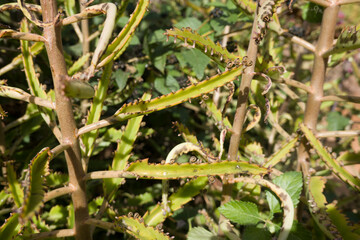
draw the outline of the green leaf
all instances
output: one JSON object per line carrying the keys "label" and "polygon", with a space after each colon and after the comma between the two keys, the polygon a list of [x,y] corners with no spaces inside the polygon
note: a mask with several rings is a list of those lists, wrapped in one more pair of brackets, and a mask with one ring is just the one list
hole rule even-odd
{"label": "green leaf", "polygon": [[324,7],[323,7],[311,2],[310,2],[301,6],[302,10],[302,18],[307,21],[313,23],[319,23],[321,22],[324,9]]}
{"label": "green leaf", "polygon": [[129,72],[125,72],[120,69],[118,69],[113,75],[115,76],[115,80],[118,87],[121,92],[125,87],[128,79],[128,78],[130,74]]}
{"label": "green leaf", "polygon": [[48,187],[54,187],[63,186],[67,181],[68,183],[69,178],[67,174],[59,173],[57,171],[46,176],[46,183]]}
{"label": "green leaf", "polygon": [[129,178],[133,178],[140,177],[158,179],[166,179],[185,178],[198,177],[212,175],[237,174],[246,172],[258,175],[259,174],[264,174],[268,172],[268,170],[257,165],[246,162],[230,161],[225,161],[210,163],[193,164],[187,163],[182,164],[178,165],[172,164],[149,164],[147,159],[142,160],[131,163],[129,167],[125,170],[125,174],[130,174],[125,176]]}
{"label": "green leaf", "polygon": [[150,1],[148,0],[139,0],[135,9],[127,23],[125,27],[123,27],[121,31],[118,35],[107,48],[105,54],[102,56],[101,61],[98,65],[98,67],[102,67],[111,61],[117,59],[126,49],[129,44],[131,39],[135,32],[135,30],[138,26],[143,18]]}
{"label": "green leaf", "polygon": [[204,54],[199,50],[195,48],[196,49],[190,49],[186,51],[182,51],[182,54],[186,60],[190,65],[193,69],[198,79],[202,79],[204,75],[204,71],[207,66],[210,62],[210,59]]}
{"label": "green leaf", "polygon": [[81,69],[88,60],[90,56],[90,53],[88,53],[82,56],[75,62],[73,64],[68,70],[68,75],[71,76],[73,75]]}
{"label": "green leaf", "polygon": [[260,215],[257,208],[256,204],[255,204],[251,202],[237,201],[233,200],[227,203],[226,203],[218,208],[218,209],[222,215],[223,214],[225,217],[234,222],[243,225],[248,225],[257,224],[258,222],[263,220]]}
{"label": "green leaf", "polygon": [[[174,39],[178,39],[189,45],[194,47],[214,61],[220,66],[224,67],[231,62],[233,66],[236,65],[241,64],[240,56],[229,53],[227,49],[222,47],[219,42],[215,43],[208,37],[204,37],[190,28],[185,28],[181,29],[175,28],[173,29],[169,29],[163,34],[169,37],[174,37]],[[177,57],[182,67],[184,67],[184,63],[189,60],[185,56],[182,58],[177,55]],[[199,52],[194,52],[197,53]]]}
{"label": "green leaf", "polygon": [[129,198],[128,203],[129,205],[134,206],[141,206],[145,204],[150,203],[154,201],[154,197],[153,197],[152,193],[146,192],[145,193],[138,195],[132,198]]}
{"label": "green leaf", "polygon": [[303,225],[296,221],[294,221],[289,236],[288,235],[288,240],[305,240],[312,239],[312,235],[310,231],[306,229]]}
{"label": "green leaf", "polygon": [[[153,99],[147,102],[130,103],[125,105],[117,111],[114,115],[118,121],[122,121],[131,117],[142,114],[148,114],[152,112],[157,111],[177,105],[190,99],[195,98],[212,91],[217,88],[222,86],[228,82],[233,81],[243,72],[243,66],[239,66],[234,68],[219,75],[217,75],[207,80],[199,82],[198,84],[193,84],[172,94],[165,95],[158,98]],[[80,128],[79,132],[82,130]]]}
{"label": "green leaf", "polygon": [[314,176],[309,179],[308,188],[306,192],[307,196],[307,199],[309,203],[309,209],[312,216],[317,225],[325,235],[331,239],[336,238],[341,238],[340,234],[336,226],[332,222],[326,210],[326,205],[327,201],[323,191],[325,187],[326,179],[323,177],[318,176]]}
{"label": "green leaf", "polygon": [[345,165],[349,165],[358,164],[360,163],[360,153],[349,152],[345,152],[339,156],[336,160],[337,162],[341,162]]}
{"label": "green leaf", "polygon": [[76,14],[76,7],[75,0],[66,0],[64,1],[65,9],[67,16],[71,16]]}
{"label": "green leaf", "polygon": [[21,186],[16,177],[16,174],[13,168],[13,166],[9,161],[6,166],[7,172],[7,176],[9,187],[11,194],[16,206],[19,208],[22,206],[23,202],[24,195],[23,190]]}
{"label": "green leaf", "polygon": [[185,18],[180,21],[174,25],[176,26],[174,27],[180,28],[184,28],[189,27],[193,29],[198,29],[202,24],[203,23],[196,18],[192,17],[187,17],[189,18]]}
{"label": "green leaf", "polygon": [[170,52],[165,49],[161,46],[157,46],[151,49],[150,57],[154,65],[160,72],[164,73],[166,62],[167,56]]}
{"label": "green leaf", "polygon": [[165,31],[162,29],[160,29],[155,31],[149,35],[148,44],[152,44],[161,43],[165,42],[166,38],[165,34],[164,36]]}
{"label": "green leaf", "polygon": [[246,227],[242,236],[242,239],[245,240],[269,240],[271,239],[271,235],[270,232],[265,229],[258,228],[254,226],[250,226]]}
{"label": "green leaf", "polygon": [[69,228],[73,228],[75,225],[75,217],[74,208],[72,204],[70,203],[67,207],[68,213],[67,224]]}
{"label": "green leaf", "polygon": [[360,235],[357,234],[353,232],[354,229],[355,228],[349,225],[349,220],[344,214],[339,211],[334,203],[333,203],[326,205],[327,210],[325,211],[329,214],[330,220],[331,218],[332,222],[337,228],[341,235],[344,239],[360,239]]}
{"label": "green leaf", "polygon": [[156,90],[165,95],[171,93],[172,91],[176,91],[180,89],[180,87],[178,83],[174,77],[170,75],[167,75],[166,79],[162,77],[159,77],[155,79],[155,81],[154,85]]}
{"label": "green leaf", "polygon": [[44,191],[43,184],[45,179],[43,176],[47,172],[48,162],[51,157],[50,148],[45,148],[37,154],[32,160],[29,167],[28,174],[28,179],[27,186],[25,189],[25,198],[20,217],[24,220],[28,219],[39,207],[42,203],[44,195]]}
{"label": "green leaf", "polygon": [[333,131],[344,130],[344,128],[348,125],[350,120],[347,118],[343,116],[338,112],[334,112],[334,111],[327,114],[327,121],[328,125],[327,128],[329,131]]}
{"label": "green leaf", "polygon": [[336,159],[332,158],[331,154],[325,148],[321,143],[314,135],[311,130],[304,125],[305,124],[300,124],[300,129],[304,132],[305,136],[317,153],[330,169],[341,179],[345,182],[353,187],[357,190],[360,191],[360,179],[355,177],[338,163]]}
{"label": "green leaf", "polygon": [[[208,184],[208,177],[199,177],[188,182],[184,185],[176,192],[169,197],[169,206],[171,210],[171,213],[181,208],[185,204],[192,200],[194,196],[198,195],[200,191]],[[144,215],[144,220],[147,225],[151,226],[155,226],[161,222],[165,221],[166,216],[163,215],[163,210],[162,206],[158,204],[155,208],[151,210],[151,212]]]}
{"label": "green leaf", "polygon": [[21,224],[19,224],[19,214],[16,213],[16,214],[11,215],[0,228],[0,239],[3,240],[9,240],[13,238],[21,229]]}
{"label": "green leaf", "polygon": [[287,141],[285,145],[275,153],[269,157],[267,161],[264,165],[264,167],[273,167],[278,163],[284,158],[285,158],[288,153],[295,148],[295,146],[298,141],[298,135],[291,140]]}
{"label": "green leaf", "polygon": [[233,3],[243,12],[244,12],[249,15],[253,15],[255,13],[256,7],[256,2],[255,2],[251,0],[232,0]]}
{"label": "green leaf", "polygon": [[[112,164],[112,170],[123,170],[126,166],[130,157],[131,152],[133,148],[134,143],[138,135],[138,131],[139,131],[143,116],[139,116],[129,120],[118,144]],[[105,193],[108,198],[110,194],[114,194],[114,192],[118,186],[122,183],[124,179],[118,178],[108,179],[104,180],[104,189]],[[143,95],[142,100],[146,101],[152,97],[147,93]]]}
{"label": "green leaf", "polygon": [[68,211],[67,211],[66,207],[58,205],[54,206],[50,209],[49,215],[47,219],[54,222],[64,222],[66,219],[68,215]]}
{"label": "green leaf", "polygon": [[207,230],[201,227],[195,227],[190,230],[187,236],[187,240],[211,240],[218,239],[218,236]]}
{"label": "green leaf", "polygon": [[[332,58],[336,57],[337,58],[338,58],[345,55],[341,54],[335,54],[338,53],[343,53],[347,51],[352,50],[359,48],[360,48],[360,34],[359,27],[360,29],[360,24],[357,26],[352,26],[350,27],[348,26],[344,28],[343,29],[334,46],[334,47],[325,53],[324,56],[327,57],[330,55],[333,55]],[[333,59],[332,62],[334,61]]]}
{"label": "green leaf", "polygon": [[[291,198],[295,208],[296,207],[299,201],[301,191],[302,191],[303,182],[302,179],[302,174],[299,172],[287,172],[277,177],[273,180],[273,183],[277,185],[286,191],[291,197]],[[266,192],[266,197],[269,204],[270,209],[272,213],[276,213],[281,212],[281,208],[280,203],[273,193],[269,191]]]}
{"label": "green leaf", "polygon": [[91,215],[95,214],[99,209],[103,202],[104,198],[102,197],[98,197],[94,199],[88,204],[89,214]]}
{"label": "green leaf", "polygon": [[94,97],[95,91],[92,86],[88,83],[80,80],[74,79],[73,79],[69,81],[65,81],[65,88],[64,93],[65,91],[66,96],[74,98],[86,99]]}
{"label": "green leaf", "polygon": [[136,239],[157,240],[170,240],[169,236],[165,235],[165,233],[153,227],[145,225],[142,218],[136,218],[125,216],[120,216],[116,217],[116,221],[113,223],[105,222],[95,219],[88,219],[91,221],[91,225],[113,230],[119,232],[125,232],[127,233]]}
{"label": "green leaf", "polygon": [[6,193],[5,190],[1,190],[3,191],[0,191],[0,207],[1,207],[5,204],[7,200],[10,196],[10,194]]}
{"label": "green leaf", "polygon": [[[114,61],[110,61],[105,67],[94,96],[87,119],[87,125],[95,122],[99,120],[103,109],[104,102],[107,96],[108,87],[110,82],[112,72],[113,62]],[[85,157],[90,157],[94,149],[95,141],[98,135],[99,130],[95,130],[90,132],[83,135],[82,140],[85,147],[84,152]]]}

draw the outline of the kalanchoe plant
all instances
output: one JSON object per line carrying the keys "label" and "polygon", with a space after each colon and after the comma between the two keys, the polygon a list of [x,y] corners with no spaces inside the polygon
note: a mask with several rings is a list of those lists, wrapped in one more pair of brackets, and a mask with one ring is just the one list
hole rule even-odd
{"label": "kalanchoe plant", "polygon": [[[24,0],[0,4],[0,41],[2,48],[0,75],[0,149],[2,166],[0,200],[0,239],[39,239],[74,238],[79,240],[102,239],[274,239],[360,239],[357,214],[360,185],[359,172],[351,171],[359,166],[358,131],[353,123],[357,118],[360,96],[358,82],[351,91],[339,90],[340,80],[329,78],[328,69],[338,72],[344,86],[354,78],[360,79],[358,64],[360,43],[359,26],[340,26],[338,20],[341,5],[350,5],[359,12],[358,0],[313,0],[306,2],[265,0],[199,1],[174,1],[124,0],[117,4],[103,1],[41,0],[39,6]],[[342,73],[338,68],[347,60],[354,71]],[[300,29],[302,39],[286,29]]]}

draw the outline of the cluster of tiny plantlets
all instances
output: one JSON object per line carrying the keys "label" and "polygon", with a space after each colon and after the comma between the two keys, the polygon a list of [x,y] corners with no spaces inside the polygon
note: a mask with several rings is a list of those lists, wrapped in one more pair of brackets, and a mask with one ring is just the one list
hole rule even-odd
{"label": "cluster of tiny plantlets", "polygon": [[[203,23],[191,17],[149,34],[160,4],[147,0],[123,1],[118,5],[110,2],[86,1],[65,0],[58,4],[56,0],[41,0],[41,5],[31,4],[23,0],[0,5],[0,19],[11,20],[13,11],[22,15],[18,28],[1,23],[0,40],[13,47],[14,43],[7,39],[19,40],[20,54],[13,56],[11,61],[0,69],[0,98],[28,103],[24,115],[17,118],[5,104],[0,105],[0,159],[2,166],[0,201],[0,239],[49,239],[73,237],[78,240],[109,237],[144,239],[255,239],[308,239],[312,234],[320,239],[360,239],[360,230],[340,209],[338,202],[328,203],[324,184],[341,180],[341,187],[357,195],[360,190],[360,178],[345,168],[343,161],[356,165],[358,154],[349,151],[349,140],[335,151],[345,153],[338,157],[318,137],[358,137],[359,131],[317,131],[323,102],[345,102],[360,103],[359,96],[324,94],[327,67],[336,65],[356,54],[360,44],[359,26],[345,27],[335,36],[340,5],[355,3],[359,0],[313,1],[324,8],[316,45],[307,40],[291,35],[285,28],[294,8],[307,9],[298,3],[272,0],[254,2],[250,0],[211,1],[205,6],[199,1],[168,2],[160,11],[181,17],[180,12],[169,13],[169,9],[185,8],[205,19]],[[293,62],[293,43],[312,54],[313,66],[308,84],[301,77]],[[23,68],[27,87],[10,74]],[[228,50],[229,38],[238,39],[235,50]],[[65,39],[77,39],[78,45],[67,47]],[[97,28],[91,36],[87,28],[93,20]],[[173,127],[161,116],[166,113],[172,116]],[[187,228],[174,230],[174,221],[179,225],[186,221]],[[77,34],[71,37],[60,34],[67,29]],[[140,56],[133,54],[139,46],[143,48]],[[95,38],[93,53],[87,51]],[[43,83],[48,78],[53,79],[46,88]],[[42,140],[37,137],[45,132],[49,134]],[[80,46],[82,54],[74,54]],[[178,84],[185,77],[186,84]],[[45,61],[45,67],[37,61]]]}

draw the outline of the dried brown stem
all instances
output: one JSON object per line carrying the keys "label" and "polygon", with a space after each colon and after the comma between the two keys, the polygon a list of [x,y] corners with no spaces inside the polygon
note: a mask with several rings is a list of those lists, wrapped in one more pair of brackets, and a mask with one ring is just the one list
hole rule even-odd
{"label": "dried brown stem", "polygon": [[272,79],[273,82],[282,83],[286,84],[286,85],[298,88],[303,90],[307,92],[308,93],[310,93],[312,91],[310,86],[307,86],[307,85],[296,80],[290,79],[286,79],[283,78],[279,79]]}
{"label": "dried brown stem", "polygon": [[293,35],[284,30],[282,30],[282,32],[280,34],[286,37],[290,38],[291,42],[292,42],[304,47],[306,49],[312,52],[315,52],[315,46],[309,42],[303,39]]}
{"label": "dried brown stem", "polygon": [[44,197],[43,201],[46,202],[53,199],[64,195],[69,194],[73,192],[73,189],[71,187],[67,186],[66,187],[62,187],[51,191],[46,193]]}
{"label": "dried brown stem", "polygon": [[322,103],[323,102],[328,101],[334,101],[343,102],[343,101],[355,103],[360,103],[360,96],[356,96],[340,95],[332,95],[328,96],[325,96],[321,98]]}
{"label": "dried brown stem", "polygon": [[[252,65],[246,68],[242,77],[239,89],[239,93],[237,101],[237,105],[233,123],[232,133],[229,146],[227,159],[238,159],[238,154],[239,146],[244,123],[246,117],[248,97],[250,91],[250,87],[254,74],[257,53],[258,51],[258,46],[255,41],[255,37],[257,26],[257,15],[255,12],[254,20],[247,52],[247,55],[249,62],[252,62]],[[221,205],[231,200],[232,194],[233,185],[232,180],[235,176],[229,176],[227,179],[223,178],[223,185]],[[222,214],[219,220],[220,224],[226,221],[226,219]],[[260,0],[260,5],[264,1]]]}
{"label": "dried brown stem", "polygon": [[54,103],[50,101],[49,100],[34,96],[18,88],[6,86],[0,86],[0,96],[25,101],[31,103],[51,109],[55,109],[55,103]]}
{"label": "dried brown stem", "polygon": [[[339,6],[330,6],[324,10],[320,34],[319,39],[316,46],[315,53],[315,57],[310,85],[312,92],[308,94],[308,99],[306,105],[304,120],[304,124],[311,129],[316,130],[316,126],[320,110],[320,106],[322,101],[323,95],[323,88],[325,77],[328,59],[323,57],[323,53],[327,51],[332,47],[333,43],[336,25],[337,18],[339,10]],[[305,140],[303,140],[298,149],[298,167],[302,169],[304,176],[308,176],[308,161],[309,155],[306,149]]]}
{"label": "dried brown stem", "polygon": [[61,229],[59,230],[55,230],[48,232],[43,232],[35,234],[29,235],[26,236],[26,239],[32,240],[36,240],[49,238],[54,237],[62,238],[74,236],[75,235],[75,231],[72,229]]}
{"label": "dried brown stem", "polygon": [[351,4],[356,3],[360,3],[360,0],[338,0],[337,4],[340,5]]}
{"label": "dried brown stem", "polygon": [[39,42],[45,42],[46,40],[45,38],[39,35],[30,33],[26,33],[15,31],[11,29],[7,29],[3,30],[0,30],[0,38],[7,38],[23,40]]}
{"label": "dried brown stem", "polygon": [[[258,46],[255,41],[255,35],[257,22],[258,21],[254,20],[253,26],[249,44],[247,52],[247,56],[252,65],[246,68],[242,77],[241,83],[240,85],[236,111],[234,119],[232,131],[232,135],[230,140],[230,144],[228,152],[228,159],[237,159],[238,152],[240,140],[244,122],[246,117],[248,96],[250,89],[250,85],[253,78],[253,74],[255,67],[257,51],[258,51]],[[232,188],[232,184],[228,183],[228,181],[224,179],[223,184],[222,203],[228,202],[231,198]],[[258,16],[255,13],[254,19]]]}
{"label": "dried brown stem", "polygon": [[[74,207],[75,217],[75,238],[78,240],[91,240],[92,238],[89,227],[84,223],[89,217],[87,204],[85,182],[83,178],[85,174],[81,162],[81,154],[78,140],[76,137],[77,130],[73,114],[73,111],[70,99],[63,94],[62,85],[63,78],[67,76],[67,71],[63,53],[61,37],[61,24],[52,24],[44,27],[44,37],[48,40],[45,44],[51,68],[56,98],[56,110],[58,117],[62,135],[62,142],[71,145],[65,152],[66,161],[69,175],[69,185],[74,188],[72,195],[72,199]],[[53,22],[57,14],[57,9],[56,0],[41,0],[41,6],[43,10],[43,22]]]}
{"label": "dried brown stem", "polygon": [[320,138],[335,137],[355,137],[360,135],[360,130],[351,130],[347,131],[334,131],[318,132],[316,135],[316,137]]}
{"label": "dried brown stem", "polygon": [[101,228],[111,230],[115,228],[116,228],[117,225],[115,223],[111,223],[107,222],[92,218],[91,218],[87,220],[86,223],[92,226],[100,227]]}
{"label": "dried brown stem", "polygon": [[[89,33],[89,28],[88,19],[83,19],[81,22],[82,40],[82,47],[83,55],[88,54],[90,50]],[[80,0],[80,9],[82,13],[86,7],[85,3],[86,5],[87,0]],[[86,69],[89,65],[89,59],[84,65],[84,66]]]}
{"label": "dried brown stem", "polygon": [[106,127],[119,122],[116,118],[115,116],[112,116],[105,119],[99,121],[85,126],[79,129],[79,130],[77,133],[77,137],[82,135],[93,130],[95,130],[99,129],[103,127]]}
{"label": "dried brown stem", "polygon": [[125,171],[107,170],[108,171],[98,171],[87,173],[85,177],[84,178],[85,182],[87,180],[101,179],[112,178],[135,178],[137,177],[133,174]]}
{"label": "dried brown stem", "polygon": [[56,157],[58,155],[63,152],[68,148],[71,146],[68,144],[61,144],[57,146],[52,149],[51,148],[52,159]]}

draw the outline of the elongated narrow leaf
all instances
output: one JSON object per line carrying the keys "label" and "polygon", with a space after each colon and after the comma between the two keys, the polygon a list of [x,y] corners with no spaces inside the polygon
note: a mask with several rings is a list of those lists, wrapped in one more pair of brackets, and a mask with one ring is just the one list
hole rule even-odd
{"label": "elongated narrow leaf", "polygon": [[88,53],[82,56],[76,61],[73,64],[68,70],[68,75],[71,76],[78,72],[84,65],[88,60],[90,56],[90,53]]}
{"label": "elongated narrow leaf", "polygon": [[300,127],[309,142],[329,168],[341,179],[345,182],[347,183],[357,190],[360,191],[360,179],[356,178],[353,176],[346,170],[339,165],[339,164],[324,147],[320,142],[314,135],[309,128],[308,128],[303,124],[301,124]]}
{"label": "elongated narrow leaf", "polygon": [[[31,52],[30,54],[29,42],[25,40],[21,40],[22,58],[24,65],[25,72],[31,94],[46,99],[47,97],[46,93],[41,86],[36,74],[32,57]],[[21,31],[25,33],[29,32],[27,20],[23,20],[21,23]]]}
{"label": "elongated narrow leaf", "polygon": [[135,177],[157,179],[167,179],[184,178],[188,178],[212,175],[238,174],[245,173],[254,174],[256,175],[261,174],[265,174],[269,171],[266,169],[254,164],[250,164],[246,162],[230,161],[225,161],[213,163],[189,164],[190,163],[180,164],[148,164],[147,158],[146,160],[134,162],[126,169],[126,173],[130,173],[135,175]]}
{"label": "elongated narrow leaf", "polygon": [[[133,118],[129,120],[125,129],[118,144],[113,161],[111,170],[124,170],[127,164],[130,157],[131,152],[133,148],[133,145],[137,137],[141,122],[142,122],[143,116],[138,116],[140,117]],[[105,179],[104,184],[105,194],[108,195],[114,191],[115,189],[124,179],[118,178],[113,179]],[[152,96],[149,94],[144,94],[143,100],[148,100]]]}
{"label": "elongated narrow leaf", "polygon": [[44,175],[46,174],[48,162],[51,157],[50,148],[45,148],[35,156],[32,160],[29,167],[27,179],[27,185],[25,188],[25,195],[24,204],[21,210],[20,217],[25,220],[29,218],[40,206],[42,202],[44,195],[43,182],[44,184]]}
{"label": "elongated narrow leaf", "polygon": [[98,63],[98,67],[100,67],[104,66],[112,60],[116,59],[123,53],[130,42],[131,38],[134,34],[135,30],[141,21],[145,13],[150,1],[148,0],[139,0],[136,8],[132,14],[127,24],[122,30],[119,34],[108,47],[99,64]]}
{"label": "elongated narrow leaf", "polygon": [[[123,121],[134,117],[147,114],[177,105],[184,102],[208,93],[223,85],[227,83],[235,80],[238,76],[242,74],[244,68],[241,64],[241,66],[234,68],[219,75],[213,77],[207,80],[203,81],[198,84],[193,84],[187,88],[181,89],[176,92],[161,96],[151,100],[147,101],[136,101],[132,103],[126,104],[121,108],[112,116],[104,121],[108,123],[114,123],[119,121]],[[78,135],[84,134],[90,130],[96,125],[98,126],[98,123],[93,123],[91,127],[90,126],[86,126],[78,130]]]}
{"label": "elongated narrow leaf", "polygon": [[332,222],[326,211],[326,206],[327,200],[323,193],[323,189],[325,188],[325,180],[323,177],[315,176],[316,177],[311,177],[309,182],[307,194],[309,205],[310,212],[313,218],[321,230],[331,239],[340,239],[342,238],[336,226]]}
{"label": "elongated narrow leaf", "polygon": [[184,42],[184,44],[189,45],[200,50],[209,57],[213,60],[220,65],[225,67],[228,63],[238,61],[237,63],[240,64],[241,57],[240,57],[228,52],[227,49],[222,47],[219,43],[215,44],[210,38],[203,37],[196,32],[189,28],[185,28],[179,29],[176,28],[167,30],[165,34],[167,37],[171,36],[175,38],[175,43],[177,38]]}
{"label": "elongated narrow leaf", "polygon": [[243,71],[243,66],[241,66],[231,70],[215,76],[207,80],[205,80],[197,84],[193,84],[187,87],[188,88],[181,89],[176,92],[153,99],[149,101],[144,101],[133,103],[128,104],[122,107],[115,115],[120,119],[130,114],[142,114],[160,110],[170,107],[200,96],[210,92],[217,88],[222,86],[228,82],[234,81]]}
{"label": "elongated narrow leaf", "polygon": [[3,240],[9,240],[13,239],[13,237],[19,233],[21,229],[21,225],[19,223],[19,214],[17,213],[12,215],[11,215],[0,228],[0,239]]}
{"label": "elongated narrow leaf", "polygon": [[[21,39],[20,44],[21,42],[22,57],[26,78],[31,94],[44,99],[49,99],[45,91],[41,85],[35,71],[35,68],[31,53],[29,46],[29,42]],[[45,122],[49,125],[56,126],[56,121],[55,117],[53,113],[50,109],[43,107],[39,107],[41,115]],[[21,23],[21,32],[27,33],[29,32],[28,23],[25,18]],[[56,128],[52,129],[55,133],[60,131]]]}
{"label": "elongated narrow leaf", "polygon": [[[96,91],[91,105],[89,114],[87,118],[87,125],[95,122],[99,120],[103,109],[104,100],[106,99],[107,95],[108,87],[110,82],[113,64],[112,60],[111,62],[106,65],[104,69]],[[94,147],[95,141],[98,135],[98,130],[94,130],[83,135],[82,137],[82,141],[84,145],[84,155],[88,158],[90,157],[93,151]]]}
{"label": "elongated narrow leaf", "polygon": [[341,236],[345,239],[350,239],[348,240],[355,239],[360,239],[360,235],[353,232],[354,228],[355,227],[349,226],[350,221],[349,220],[344,214],[339,211],[334,203],[333,203],[326,205],[327,210],[326,211],[332,221],[332,223],[336,226],[339,231]]}
{"label": "elongated narrow leaf", "polygon": [[295,150],[295,146],[297,142],[298,138],[298,136],[296,136],[296,137],[289,141],[277,152],[268,158],[267,162],[264,165],[264,167],[273,167],[289,154],[291,151]]}
{"label": "elongated narrow leaf", "polygon": [[9,163],[7,163],[6,167],[7,171],[7,175],[9,187],[11,194],[16,206],[19,208],[22,206],[24,197],[23,189],[22,188],[16,177],[16,174],[13,168],[13,165]]}

